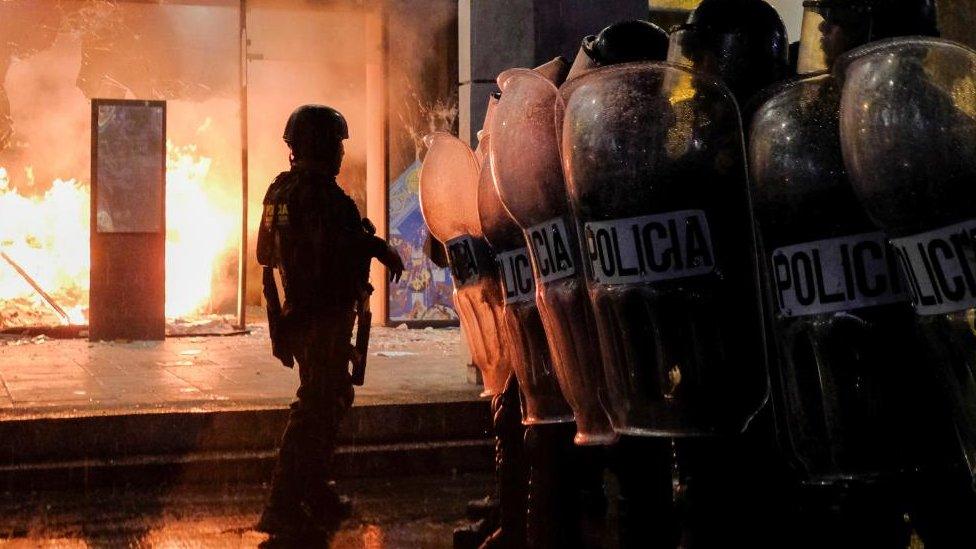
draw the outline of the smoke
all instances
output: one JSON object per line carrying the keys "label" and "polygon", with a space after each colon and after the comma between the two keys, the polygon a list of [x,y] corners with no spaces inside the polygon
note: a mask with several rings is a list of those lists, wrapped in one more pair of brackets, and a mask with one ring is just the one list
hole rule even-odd
{"label": "smoke", "polygon": [[[90,98],[166,99],[168,139],[177,147],[193,146],[192,154],[211,159],[205,199],[239,220],[241,204],[240,23],[236,2],[225,6],[93,0],[5,0],[0,3],[0,142],[5,134],[3,92],[7,95],[12,128],[6,148],[0,143],[0,165],[8,170],[10,187],[25,195],[42,196],[56,179],[76,179],[87,187],[90,177]],[[287,117],[299,104],[322,103],[339,109],[349,121],[350,133],[339,183],[366,214],[367,67],[371,53],[384,45],[368,41],[386,39],[386,83],[390,130],[390,172],[393,177],[419,157],[422,136],[432,131],[453,129],[456,124],[456,3],[452,0],[406,0],[384,4],[385,34],[369,33],[369,9],[359,0],[315,4],[302,0],[251,0],[248,13],[248,150],[249,158],[248,227],[252,249],[263,196],[273,178],[288,167],[288,150],[280,137]],[[236,298],[236,259],[239,228],[229,235],[226,253],[216,269],[215,306],[226,311]],[[257,280],[257,267],[249,250],[249,279]],[[258,295],[252,282],[251,299]]]}
{"label": "smoke", "polygon": [[423,136],[439,131],[450,132],[456,127],[458,116],[458,107],[456,95],[447,100],[436,98],[430,101],[423,100],[416,91],[412,91],[402,99],[402,104],[397,114],[404,129],[412,142],[414,149],[414,160],[421,160],[424,150]]}
{"label": "smoke", "polygon": [[[207,216],[196,224],[196,229],[220,227],[227,249],[213,266],[222,273],[236,273],[236,249],[240,231],[239,223],[227,222],[228,218],[240,219],[241,178],[239,105],[236,94],[239,59],[238,16],[236,9],[139,4],[101,1],[71,2],[13,2],[0,3],[0,32],[26,28],[37,32],[10,32],[0,44],[0,67],[8,67],[0,82],[8,100],[12,131],[7,148],[0,150],[0,166],[8,169],[10,189],[26,197],[43,197],[55,180],[77,180],[88,194],[91,166],[91,98],[167,99],[167,136],[178,152],[200,159],[207,172],[178,170],[174,177],[197,177],[188,183],[201,188],[190,196],[180,188],[182,181],[174,178],[168,195],[193,201]],[[170,203],[168,237],[176,251],[194,229],[194,220],[178,209],[189,209]],[[237,276],[221,276],[214,279],[212,309],[230,312],[235,306]],[[74,253],[55,242],[51,254]],[[179,273],[169,278],[179,280]]]}
{"label": "smoke", "polygon": [[391,117],[390,154],[391,177],[395,177],[404,169],[423,156],[423,136],[436,131],[456,132],[458,113],[457,80],[457,2],[450,0],[403,0],[389,3],[387,20],[392,22],[387,32]]}

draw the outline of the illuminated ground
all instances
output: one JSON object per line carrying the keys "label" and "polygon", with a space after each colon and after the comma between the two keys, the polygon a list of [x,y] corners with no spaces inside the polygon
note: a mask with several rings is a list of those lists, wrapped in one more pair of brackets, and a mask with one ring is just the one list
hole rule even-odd
{"label": "illuminated ground", "polygon": [[[4,497],[0,504],[0,544],[7,547],[254,547],[266,537],[252,530],[267,491],[260,486],[237,486],[223,489],[185,490],[175,493],[146,489],[131,491],[97,490],[85,493],[38,493],[16,499]],[[489,475],[449,476],[346,480],[341,483],[341,489],[355,499],[355,513],[335,538],[334,548],[420,547],[451,547],[451,532],[462,520],[466,502],[484,495],[490,483]]]}
{"label": "illuminated ground", "polygon": [[[9,463],[0,464],[0,507],[0,546],[11,547],[255,547],[265,537],[252,530],[267,491],[260,480],[270,478],[270,467],[285,411],[297,386],[297,372],[284,368],[271,357],[266,325],[254,324],[247,336],[174,338],[161,342],[90,343],[86,340],[0,339],[0,423],[8,440],[0,446]],[[478,397],[480,387],[467,381],[466,358],[457,329],[417,330],[374,329],[366,386],[357,390],[357,411],[347,421],[337,466],[341,489],[356,499],[356,513],[337,536],[334,547],[451,547],[451,530],[461,522],[466,501],[482,496],[490,485],[490,445],[484,434],[488,426],[487,404]],[[464,409],[464,417],[442,416]]]}
{"label": "illuminated ground", "polygon": [[[169,410],[217,410],[243,407],[283,407],[291,401],[297,385],[297,372],[283,367],[271,356],[266,324],[250,324],[251,333],[246,336],[173,338],[160,342],[124,342],[90,343],[85,339],[65,340],[3,338],[0,342],[0,419],[58,415],[87,415]],[[469,382],[459,329],[398,330],[394,328],[374,328],[365,387],[357,389],[356,405],[463,401],[477,398],[479,388]]]}

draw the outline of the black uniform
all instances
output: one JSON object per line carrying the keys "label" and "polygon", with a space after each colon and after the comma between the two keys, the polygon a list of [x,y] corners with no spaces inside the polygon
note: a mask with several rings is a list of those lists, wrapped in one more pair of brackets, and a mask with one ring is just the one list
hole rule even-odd
{"label": "black uniform", "polygon": [[[341,505],[329,482],[330,461],[334,452],[339,423],[352,404],[354,393],[348,368],[355,302],[367,283],[370,258],[382,256],[386,249],[386,242],[368,233],[353,201],[336,183],[334,166],[299,161],[293,163],[292,170],[280,174],[268,189],[258,241],[258,260],[267,268],[275,268],[280,272],[285,298],[280,316],[273,324],[274,353],[288,365],[293,357],[299,366],[300,384],[283,438],[267,514],[299,523],[319,524],[343,518],[337,511]],[[266,531],[279,529],[263,520],[260,528]]]}

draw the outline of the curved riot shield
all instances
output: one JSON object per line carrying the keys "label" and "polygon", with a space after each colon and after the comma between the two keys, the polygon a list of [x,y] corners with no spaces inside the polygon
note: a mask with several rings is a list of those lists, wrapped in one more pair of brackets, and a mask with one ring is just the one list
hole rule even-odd
{"label": "curved riot shield", "polygon": [[840,112],[841,142],[845,163],[858,196],[874,222],[888,234],[906,278],[919,326],[928,342],[927,359],[941,374],[963,433],[971,445],[976,443],[976,333],[973,328],[976,311],[976,152],[976,51],[942,39],[902,38],[874,43],[852,51],[834,69],[844,80]]}
{"label": "curved riot shield", "polygon": [[577,444],[609,444],[616,438],[600,400],[599,394],[604,378],[598,341],[593,337],[596,330],[587,296],[578,241],[571,223],[559,159],[554,122],[554,106],[557,90],[552,83],[540,74],[528,69],[512,69],[501,74],[498,80],[503,92],[492,119],[490,147],[495,184],[502,203],[523,230],[532,260],[536,289],[536,301],[548,341],[556,377],[577,421]]}
{"label": "curved riot shield", "polygon": [[777,353],[771,362],[770,374],[780,439],[809,481],[822,482],[839,478],[867,479],[910,471],[956,459],[951,426],[926,363],[924,345],[915,334],[913,315],[893,252],[889,251],[884,234],[873,225],[854,194],[844,169],[837,123],[841,88],[831,76],[820,74],[782,86],[758,110],[753,120],[749,151],[755,211],[760,232],[762,264]]}
{"label": "curved riot shield", "polygon": [[562,88],[562,160],[572,206],[578,220],[585,249],[584,264],[604,357],[613,425],[618,432],[644,436],[680,436],[740,433],[767,397],[762,318],[742,136],[737,106],[728,89],[714,80],[674,65],[648,63],[598,69]]}
{"label": "curved riot shield", "polygon": [[[498,198],[491,172],[489,154],[482,168],[479,189],[479,208],[484,234],[494,253],[504,301],[503,318],[513,366],[522,394],[523,423],[527,425],[554,423],[570,423],[574,421],[572,412],[562,395],[554,373],[545,333],[535,301],[535,283],[528,251],[522,231],[510,216]],[[483,141],[491,141],[486,135]]]}
{"label": "curved riot shield", "polygon": [[420,176],[419,196],[421,209],[426,223],[432,235],[443,243],[469,231],[467,225],[471,219],[478,219],[477,202],[477,180],[480,166],[469,146],[447,132],[436,132],[423,138],[428,149],[424,160]]}
{"label": "curved riot shield", "polygon": [[498,272],[483,237],[478,209],[478,164],[471,149],[457,138],[447,133],[440,132],[427,136],[428,151],[420,176],[420,193],[421,209],[432,235],[445,244],[455,285],[454,301],[469,346],[473,361],[482,373],[486,395],[494,395],[502,392],[511,373],[511,366],[503,340],[501,309],[502,299],[499,287]]}
{"label": "curved riot shield", "polygon": [[487,141],[488,129],[490,126],[498,100],[498,93],[490,95],[488,102],[483,127],[477,134],[478,142],[474,152],[476,158],[480,166],[484,168],[488,150]]}

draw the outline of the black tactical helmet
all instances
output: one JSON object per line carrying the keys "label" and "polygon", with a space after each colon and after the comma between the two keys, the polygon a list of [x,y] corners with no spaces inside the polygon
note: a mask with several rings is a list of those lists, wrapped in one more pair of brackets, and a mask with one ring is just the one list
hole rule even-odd
{"label": "black tactical helmet", "polygon": [[293,148],[302,143],[310,143],[348,139],[349,135],[347,122],[341,113],[331,107],[320,105],[311,104],[299,107],[291,115],[287,121],[283,136],[284,141]]}
{"label": "black tactical helmet", "polygon": [[711,72],[725,81],[742,105],[748,102],[755,93],[785,76],[788,65],[788,42],[786,28],[775,9],[762,0],[704,0],[691,13],[686,23],[672,29],[672,39],[669,61],[690,65],[694,68]]}
{"label": "black tactical helmet", "polygon": [[600,65],[608,65],[639,61],[662,61],[666,58],[669,40],[666,32],[655,24],[641,19],[615,23],[605,28],[597,35],[590,40],[584,42],[584,48],[591,58]]}
{"label": "black tactical helmet", "polygon": [[605,28],[596,36],[591,35],[584,38],[580,49],[566,78],[570,80],[598,67],[628,62],[647,61],[662,61],[666,59],[668,46],[668,35],[664,30],[650,22],[642,20],[633,20],[615,23]]}

